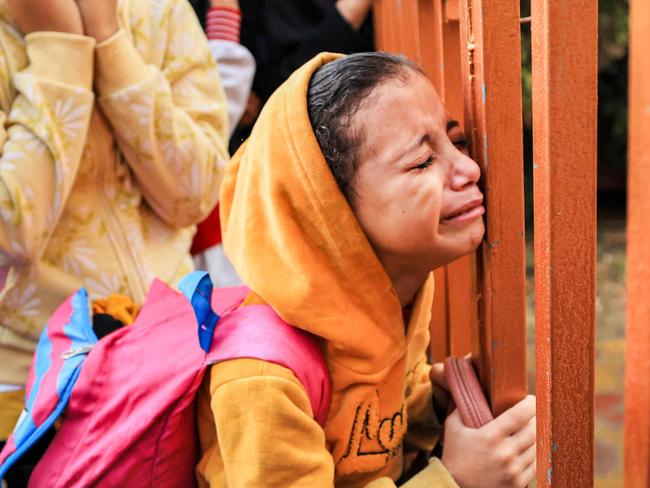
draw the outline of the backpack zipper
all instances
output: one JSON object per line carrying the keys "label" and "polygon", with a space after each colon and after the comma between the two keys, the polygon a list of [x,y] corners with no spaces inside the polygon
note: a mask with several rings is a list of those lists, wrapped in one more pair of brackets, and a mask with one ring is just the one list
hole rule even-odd
{"label": "backpack zipper", "polygon": [[62,354],[61,357],[64,360],[66,360],[75,356],[76,356],[89,353],[93,347],[92,345],[85,345],[76,348],[70,349]]}

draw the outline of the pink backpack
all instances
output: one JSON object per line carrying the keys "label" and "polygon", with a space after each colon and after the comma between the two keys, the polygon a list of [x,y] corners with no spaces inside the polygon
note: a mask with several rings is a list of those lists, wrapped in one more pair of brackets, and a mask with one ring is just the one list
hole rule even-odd
{"label": "pink backpack", "polygon": [[86,292],[82,289],[71,296],[52,316],[42,334],[32,366],[26,392],[26,409],[0,455],[0,478],[61,417],[61,425],[31,475],[29,486],[65,487],[72,486],[140,486],[173,487],[196,485],[195,466],[199,457],[195,410],[195,395],[210,364],[237,358],[255,358],[275,363],[291,369],[307,391],[316,421],[324,426],[331,395],[328,369],[316,338],[284,322],[268,305],[239,306],[249,291],[245,288],[218,289],[212,294],[212,283],[206,272],[194,272],[185,277],[179,286],[183,293],[178,293],[159,281],[153,283],[143,307],[134,324],[112,333],[98,341],[92,329]]}

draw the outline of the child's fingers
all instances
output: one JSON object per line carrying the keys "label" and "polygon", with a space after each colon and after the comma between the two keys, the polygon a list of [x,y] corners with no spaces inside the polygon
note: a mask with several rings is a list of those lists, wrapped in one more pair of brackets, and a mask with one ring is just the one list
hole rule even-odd
{"label": "child's fingers", "polygon": [[519,485],[523,487],[524,486],[528,486],[536,476],[536,462],[534,458],[536,454],[535,452],[533,456],[533,461],[524,471],[521,476]]}
{"label": "child's fingers", "polygon": [[529,420],[535,416],[536,409],[535,396],[530,395],[503,413],[485,426],[486,429],[501,435],[509,435],[519,431],[526,425]]}
{"label": "child's fingers", "polygon": [[522,429],[512,435],[511,438],[518,452],[523,452],[530,448],[531,445],[535,445],[536,439],[536,417],[532,417]]}
{"label": "child's fingers", "polygon": [[450,415],[448,415],[445,421],[445,432],[446,436],[452,436],[462,430],[467,428],[463,423],[460,414],[459,409],[455,408]]}
{"label": "child's fingers", "polygon": [[534,444],[525,451],[520,455],[520,461],[522,466],[530,467],[530,465],[534,464],[536,460],[536,445]]}
{"label": "child's fingers", "polygon": [[430,378],[432,382],[440,386],[448,391],[450,390],[445,373],[444,363],[433,363],[430,372]]}
{"label": "child's fingers", "polygon": [[447,427],[452,427],[463,426],[462,421],[458,410],[457,408],[453,410],[451,414],[447,416],[445,423],[446,428]]}

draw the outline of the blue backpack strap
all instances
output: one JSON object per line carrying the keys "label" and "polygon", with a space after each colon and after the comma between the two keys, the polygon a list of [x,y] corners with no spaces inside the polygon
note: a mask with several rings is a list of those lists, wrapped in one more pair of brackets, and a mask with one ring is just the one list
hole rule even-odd
{"label": "blue backpack strap", "polygon": [[210,351],[214,330],[217,323],[220,317],[213,309],[211,303],[213,284],[208,273],[204,271],[196,271],[188,274],[181,280],[178,286],[179,290],[183,293],[191,304],[197,320],[198,326],[198,336],[200,346],[206,353]]}
{"label": "blue backpack strap", "polygon": [[90,320],[88,298],[85,290],[81,289],[70,297],[55,311],[41,334],[30,373],[25,401],[25,408],[12,434],[7,441],[0,455],[0,480],[4,477],[13,464],[37,442],[50,428],[59,417],[67,405],[87,354],[97,341]]}

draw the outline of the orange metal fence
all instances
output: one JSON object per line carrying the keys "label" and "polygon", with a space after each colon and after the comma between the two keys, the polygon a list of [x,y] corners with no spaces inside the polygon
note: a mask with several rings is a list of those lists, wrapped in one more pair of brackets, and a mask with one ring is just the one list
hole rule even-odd
{"label": "orange metal fence", "polygon": [[[405,54],[420,63],[445,102],[452,117],[462,121],[472,141],[473,156],[481,166],[488,210],[486,240],[475,256],[469,256],[436,271],[437,292],[433,310],[431,354],[435,360],[472,351],[495,413],[499,413],[526,394],[525,329],[525,268],[520,65],[519,0],[375,0],[376,37],[379,49]],[[536,340],[538,419],[538,486],[592,486],[594,477],[594,361],[596,204],[597,0],[532,0],[533,86]],[[643,50],[650,40],[650,1],[631,0],[630,51],[628,216],[628,275],[625,422],[625,487],[650,487],[650,224],[650,200],[644,191],[650,180],[650,155],[645,141],[650,130],[650,59]]]}
{"label": "orange metal fence", "polygon": [[[527,392],[525,306],[525,238],[524,219],[521,60],[519,10],[519,0],[469,0],[460,2],[461,59],[465,94],[465,128],[472,141],[472,155],[482,168],[486,210],[486,236],[478,254],[479,316],[474,352],[478,360],[481,379],[487,390],[494,413],[498,415],[524,397]],[[493,53],[499,53],[497,63]]]}
{"label": "orange metal fence", "polygon": [[[472,351],[495,413],[499,413],[525,396],[527,389],[525,343],[525,243],[522,158],[521,67],[518,0],[505,0],[488,8],[484,0],[376,0],[375,7],[378,48],[404,54],[421,63],[426,73],[443,98],[451,116],[463,122],[474,149],[473,156],[481,165],[484,177],[482,183],[486,197],[487,219],[486,241],[477,255],[463,258],[436,272],[437,291],[432,324],[432,356],[437,361],[450,354],[461,355]],[[493,52],[499,52],[499,63],[491,62],[489,58]]]}
{"label": "orange metal fence", "polygon": [[[441,340],[432,344],[433,359],[472,350],[495,413],[499,413],[526,394],[525,322],[525,247],[522,144],[521,70],[519,0],[375,0],[378,48],[404,54],[420,62],[453,116],[462,120],[473,145],[473,156],[482,166],[487,209],[485,242],[477,254],[436,271],[437,294],[433,312],[432,336]],[[597,64],[597,0],[532,0],[534,135],[536,329],[538,416],[538,486],[589,486],[593,485],[594,433],[594,370]],[[636,354],[637,367],[628,368],[628,403],[635,403],[636,416],[626,418],[628,425],[634,418],[641,431],[627,436],[646,446],[639,451],[628,444],[628,459],[635,455],[643,481],[628,486],[648,486],[650,456],[648,452],[650,406],[648,348],[650,246],[641,244],[641,236],[650,236],[650,207],[637,196],[637,241],[630,240],[630,259],[646,260],[630,281],[630,293],[645,294],[645,307],[629,314],[645,325],[629,325],[628,334],[635,332],[643,345],[629,346],[628,354]],[[650,67],[647,60],[637,68],[636,111],[630,115],[636,125],[638,139],[650,129]],[[635,174],[639,181],[650,182],[650,152],[639,149]],[[650,29],[650,2],[636,0],[636,30]]]}
{"label": "orange metal fence", "polygon": [[594,351],[596,230],[596,195],[597,46],[598,8],[596,0],[532,0],[533,122],[535,253],[536,354],[537,360],[537,460],[538,486],[592,486],[594,468]]}
{"label": "orange metal fence", "polygon": [[638,488],[650,486],[650,199],[647,189],[650,178],[650,153],[647,142],[650,131],[650,58],[646,50],[650,40],[650,3],[646,0],[632,0],[630,22],[629,110],[628,183],[628,262],[627,326],[625,404],[625,487]]}
{"label": "orange metal fence", "polygon": [[[464,108],[459,27],[459,4],[457,0],[435,0],[400,2],[392,0],[376,0],[374,7],[377,43],[379,49],[403,54],[419,62],[443,99],[451,116],[462,124],[464,119]],[[475,256],[468,256],[436,271],[437,290],[433,309],[432,334],[438,339],[431,344],[432,357],[437,361],[441,361],[450,354],[461,356],[472,351],[472,331],[476,331],[478,318]]]}

